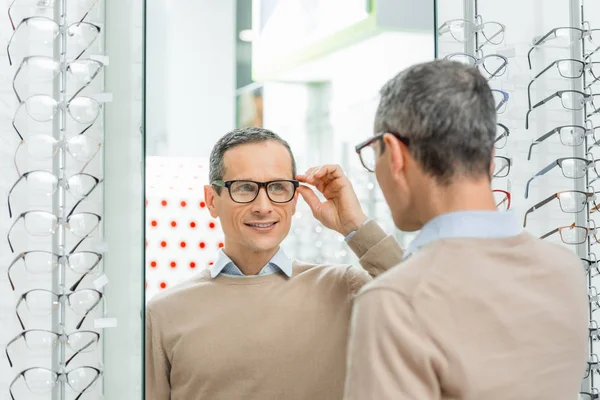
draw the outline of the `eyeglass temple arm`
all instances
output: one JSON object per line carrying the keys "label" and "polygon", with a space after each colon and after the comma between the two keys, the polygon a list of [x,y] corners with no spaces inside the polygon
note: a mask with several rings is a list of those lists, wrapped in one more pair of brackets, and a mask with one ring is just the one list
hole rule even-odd
{"label": "eyeglass temple arm", "polygon": [[24,257],[26,253],[20,253],[11,263],[8,267],[7,270],[7,276],[10,284],[13,291],[15,291],[15,287],[11,276],[11,270],[18,260],[22,258],[24,259]]}
{"label": "eyeglass temple arm", "polygon": [[91,311],[95,309],[98,304],[99,304],[103,297],[102,298],[102,293],[98,292],[99,296],[98,301],[91,307],[89,309],[84,315],[80,321],[76,326],[76,329],[79,330],[83,324],[85,320]]}
{"label": "eyeglass temple arm", "polygon": [[526,211],[524,218],[523,226],[525,228],[528,215],[533,212],[552,201],[553,199],[558,198],[558,193],[555,193],[544,200],[536,204]]}
{"label": "eyeglass temple arm", "polygon": [[22,213],[13,223],[8,231],[7,235],[7,239],[11,252],[14,253],[14,249],[12,243],[10,239],[10,236],[14,227],[19,220],[19,219],[24,218],[24,217],[26,213]]}
{"label": "eyeglass temple arm", "polygon": [[540,239],[544,239],[554,234],[559,232],[559,228],[555,228],[555,229],[541,236],[540,235]]}
{"label": "eyeglass temple arm", "polygon": [[22,320],[19,314],[19,312],[18,310],[20,305],[23,301],[25,298],[26,293],[22,295],[21,296],[19,299],[15,308],[15,312],[18,320],[22,329],[22,330],[26,330],[26,329]]}
{"label": "eyeglass temple arm", "polygon": [[94,7],[98,2],[100,0],[96,0],[89,8],[80,20],[79,23],[83,22],[88,15]]}
{"label": "eyeglass temple arm", "polygon": [[529,127],[529,116],[532,111],[537,108],[545,104],[551,100],[555,97],[560,96],[560,92],[555,92],[555,93],[547,97],[536,104],[527,111],[526,118],[526,129],[530,128]]}
{"label": "eyeglass temple arm", "polygon": [[533,78],[529,83],[527,88],[528,104],[529,109],[532,109],[531,104],[531,97],[530,90],[532,85],[538,78],[555,65],[556,65],[557,61],[554,61],[544,69]]}
{"label": "eyeglass temple arm", "polygon": [[102,256],[98,254],[99,256],[98,261],[86,272],[70,287],[70,291],[75,291],[76,289],[87,275],[89,275],[97,266],[100,262],[102,258]]}
{"label": "eyeglass temple arm", "polygon": [[531,54],[535,48],[543,43],[549,36],[555,32],[559,28],[555,28],[551,30],[548,33],[541,37],[533,43],[533,45],[529,51],[528,50],[527,57],[528,61],[529,69],[532,69],[531,60]]}
{"label": "eyeglass temple arm", "polygon": [[24,337],[25,332],[21,332],[21,333],[7,343],[5,347],[5,353],[8,361],[11,368],[13,367],[13,364],[11,359],[9,355],[8,348],[9,350],[10,345],[18,340],[22,337]]}
{"label": "eyeglass temple arm", "polygon": [[537,173],[529,179],[526,185],[525,197],[526,199],[528,198],[530,183],[536,178],[545,174],[551,170],[558,165],[559,165],[559,161],[555,160],[546,167]]}
{"label": "eyeglass temple arm", "polygon": [[82,395],[97,381],[100,376],[100,370],[96,368],[93,368],[97,373],[96,377],[82,390],[74,400],[79,400]]}
{"label": "eyeglass temple arm", "polygon": [[65,362],[65,366],[69,366],[68,365],[78,354],[82,353],[85,349],[89,348],[93,344],[95,340],[92,340],[76,352]]}
{"label": "eyeglass temple arm", "polygon": [[30,174],[28,173],[24,173],[24,174],[20,176],[10,189],[7,196],[7,201],[9,216],[9,218],[12,218],[12,211],[10,199],[13,191],[20,181],[26,178]]}
{"label": "eyeglass temple arm", "polygon": [[553,129],[545,134],[534,140],[531,144],[529,148],[527,160],[530,161],[531,157],[533,146],[539,145],[539,144],[555,134],[556,133],[560,131],[564,126],[560,126]]}
{"label": "eyeglass temple arm", "polygon": [[23,377],[24,380],[24,373],[26,371],[24,371],[20,373],[13,379],[13,380],[9,386],[9,393],[11,397],[12,400],[15,400],[15,398],[12,392],[12,388],[16,382],[20,377]]}

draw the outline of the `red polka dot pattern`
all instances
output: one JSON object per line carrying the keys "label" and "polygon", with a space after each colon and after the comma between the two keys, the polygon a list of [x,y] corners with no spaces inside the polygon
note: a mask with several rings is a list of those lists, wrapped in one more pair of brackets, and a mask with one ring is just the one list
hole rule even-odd
{"label": "red polka dot pattern", "polygon": [[208,183],[208,159],[153,157],[146,157],[146,196],[145,200],[146,218],[146,297],[149,301],[155,294],[192,278],[211,266],[217,258],[219,250],[223,245],[223,235],[218,219],[213,219],[208,211],[203,187]]}

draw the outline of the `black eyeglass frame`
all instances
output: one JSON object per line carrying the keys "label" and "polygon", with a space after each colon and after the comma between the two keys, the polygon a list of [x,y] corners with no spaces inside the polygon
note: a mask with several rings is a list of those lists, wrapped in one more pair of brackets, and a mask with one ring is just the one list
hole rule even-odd
{"label": "black eyeglass frame", "polygon": [[[227,188],[230,197],[233,202],[240,204],[247,204],[251,203],[256,200],[260,192],[261,188],[264,188],[266,194],[269,200],[274,203],[279,204],[283,204],[288,203],[293,200],[297,189],[301,183],[299,181],[291,179],[280,179],[263,182],[254,181],[252,180],[242,179],[240,180],[227,180],[229,181],[217,180],[211,182],[211,185],[222,188]],[[243,182],[252,183],[258,185],[255,196],[251,200],[242,202],[234,199],[231,193],[231,186],[238,182]],[[289,200],[283,201],[277,201],[273,200],[269,194],[268,187],[272,184],[281,182],[287,182],[293,184],[293,189],[292,194]]]}
{"label": "black eyeglass frame", "polygon": [[367,139],[361,142],[355,146],[355,150],[363,166],[367,171],[371,172],[375,172],[373,168],[373,170],[366,165],[362,157],[361,152],[366,147],[370,146],[377,141],[380,141],[381,145],[381,151],[383,154],[384,148],[384,143],[383,136],[386,134],[390,134],[392,135],[406,146],[410,148],[410,140],[396,132],[388,131],[379,132]]}

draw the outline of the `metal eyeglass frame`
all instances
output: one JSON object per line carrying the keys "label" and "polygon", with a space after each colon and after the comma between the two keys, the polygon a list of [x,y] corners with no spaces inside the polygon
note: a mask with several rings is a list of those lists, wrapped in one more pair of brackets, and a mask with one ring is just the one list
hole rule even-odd
{"label": "metal eyeglass frame", "polygon": [[[587,89],[598,79],[593,72],[592,65],[597,64],[595,65],[600,66],[600,62],[586,62],[574,59],[559,59],[554,61],[535,76],[529,83],[527,89],[528,105],[531,110],[531,87],[534,82],[541,76],[546,72],[556,65],[560,76],[566,79],[576,79],[581,78],[586,71],[590,71],[591,74],[595,80],[590,84],[589,84],[583,89]],[[567,62],[579,64],[581,65],[580,73],[576,76],[566,76],[561,72],[559,64],[563,62]]]}
{"label": "metal eyeglass frame", "polygon": [[[299,181],[295,180],[281,179],[273,180],[265,182],[260,182],[249,180],[244,179],[242,180],[227,180],[229,181],[217,180],[211,182],[211,185],[222,188],[227,188],[230,197],[233,202],[240,204],[248,204],[253,202],[258,196],[260,192],[261,188],[264,188],[266,194],[269,200],[274,203],[279,204],[283,204],[288,203],[293,200],[296,190],[299,185]],[[237,182],[246,182],[256,184],[258,187],[256,191],[255,196],[251,200],[242,202],[234,199],[231,193],[231,185]],[[283,201],[277,201],[273,200],[269,194],[268,187],[272,184],[279,182],[283,182],[292,183],[293,187],[292,194],[289,200]]]}
{"label": "metal eyeglass frame", "polygon": [[[558,199],[560,206],[561,210],[566,213],[571,214],[581,212],[585,209],[585,206],[591,202],[596,206],[596,198],[597,192],[591,187],[592,191],[587,192],[576,190],[569,190],[557,192],[543,200],[539,202],[527,210],[524,215],[523,227],[526,227],[527,219],[530,214],[544,206],[549,203],[554,199]],[[585,196],[586,200],[581,206],[581,210],[570,212],[564,210],[560,197],[561,196],[569,193],[580,194]]]}
{"label": "metal eyeglass frame", "polygon": [[[41,253],[52,256],[56,261],[52,264],[52,270],[58,267],[62,258],[66,259],[66,265],[75,273],[81,274],[81,276],[74,284],[69,287],[69,291],[75,291],[81,283],[85,277],[92,273],[102,261],[103,255],[99,253],[91,251],[84,251],[74,252],[64,255],[60,255],[56,253],[45,251],[34,250],[32,251],[28,251],[22,252],[15,257],[7,269],[7,276],[10,284],[13,291],[15,291],[15,287],[11,275],[11,270],[21,258],[26,265],[26,257],[31,254],[39,254]],[[83,254],[95,255],[96,259],[88,269],[83,273],[75,271],[71,265],[70,258],[75,255],[80,255]],[[24,268],[29,272],[26,267]]]}
{"label": "metal eyeglass frame", "polygon": [[88,63],[97,65],[92,74],[84,85],[75,92],[71,97],[71,99],[77,97],[77,95],[90,85],[102,70],[104,68],[104,64],[100,61],[88,58],[73,60],[62,64],[55,60],[54,58],[45,56],[28,56],[23,58],[12,80],[12,87],[19,103],[23,102],[23,99],[16,89],[16,82],[19,75],[28,63],[33,60],[44,60],[48,63],[58,66],[57,75],[64,71],[69,72],[73,70],[72,66],[77,64]]}
{"label": "metal eyeglass frame", "polygon": [[[531,112],[535,109],[547,103],[556,97],[561,98],[561,104],[565,110],[583,110],[585,103],[592,102],[592,106],[595,108],[593,104],[593,97],[600,96],[600,93],[592,93],[588,94],[577,90],[570,90],[561,90],[557,91],[551,95],[542,100],[537,103],[527,111],[526,118],[526,123],[525,128],[529,130],[529,117]],[[562,101],[562,96],[568,93],[575,93],[581,95],[583,102],[580,108],[569,108],[565,107]],[[587,119],[593,113],[586,116]]]}
{"label": "metal eyeglass frame", "polygon": [[[464,57],[473,61],[468,64],[475,67],[483,67],[484,71],[490,76],[485,79],[488,81],[496,77],[502,76],[506,73],[508,62],[507,58],[502,55],[496,54],[483,55],[479,57],[476,57],[470,54],[465,53],[461,52],[455,52],[457,53],[452,53],[444,57],[444,59],[449,60],[453,60],[458,57]],[[491,72],[488,69],[485,64],[486,60],[492,59],[493,58],[498,58],[502,60],[499,67],[495,70]]]}
{"label": "metal eyeglass frame", "polygon": [[[464,19],[454,19],[446,21],[437,29],[437,34],[440,36],[447,32],[450,32],[453,38],[460,43],[464,43],[464,41],[459,40],[454,37],[451,32],[450,25],[451,23],[459,21],[467,24],[472,26],[472,33],[477,35],[477,32],[482,32],[481,33],[485,40],[486,41],[477,47],[476,51],[478,51],[484,46],[489,43],[496,45],[500,44],[504,41],[504,36],[502,36],[501,40],[496,42],[492,41],[495,37],[499,35],[504,33],[506,29],[505,25],[495,21],[491,21],[483,23],[481,15],[475,15],[475,23]],[[489,38],[485,35],[484,30],[484,25],[494,24],[501,28]]]}
{"label": "metal eyeglass frame", "polygon": [[[45,173],[51,175],[56,178],[57,182],[57,186],[64,185],[67,191],[73,195],[70,191],[68,185],[68,181],[75,177],[79,176],[83,176],[91,178],[94,182],[91,188],[82,196],[74,196],[79,198],[79,200],[89,197],[89,196],[94,190],[103,180],[96,177],[92,175],[85,173],[78,173],[74,174],[67,178],[62,179],[57,177],[53,174],[47,171],[41,170],[34,170],[23,173],[12,186],[9,191],[7,197],[7,205],[10,219],[12,216],[12,209],[10,200],[12,193],[19,183],[24,180],[27,181],[28,177],[32,174],[37,173]],[[54,192],[50,193],[46,194],[51,196]]]}
{"label": "metal eyeglass frame", "polygon": [[[595,225],[594,220],[588,220],[588,224],[593,225],[593,228],[587,227],[579,226],[574,223],[570,225],[565,226],[561,226],[554,229],[541,236],[540,235],[540,239],[545,239],[550,236],[556,233],[560,233],[561,240],[564,244],[571,245],[579,245],[584,243],[592,236],[594,236],[595,241],[598,242],[598,239],[596,235],[598,229]],[[567,243],[563,241],[562,234],[562,230],[569,229],[573,229],[575,228],[583,229],[587,232],[586,237],[582,242],[574,243]]]}
{"label": "metal eyeglass frame", "polygon": [[49,290],[43,289],[32,289],[20,295],[19,299],[15,307],[15,313],[23,331],[27,329],[24,324],[22,319],[19,313],[19,307],[23,302],[27,302],[27,296],[33,292],[44,292],[52,294],[56,299],[56,304],[60,304],[60,298],[65,297],[67,302],[69,306],[76,314],[81,315],[76,312],[73,308],[70,302],[70,297],[75,294],[86,291],[95,292],[98,296],[98,298],[94,305],[88,309],[82,316],[81,320],[77,324],[75,328],[77,330],[79,330],[85,321],[90,312],[94,310],[101,302],[104,294],[95,289],[81,289],[81,290],[63,294],[59,294]]}
{"label": "metal eyeglass frame", "polygon": [[[588,172],[586,171],[593,167],[598,177],[598,172],[596,169],[595,164],[600,160],[596,159],[590,160],[590,159],[578,157],[564,157],[556,160],[552,162],[530,178],[527,182],[526,187],[525,196],[526,200],[528,198],[530,185],[534,179],[547,173],[557,166],[560,167],[564,177],[570,179],[581,179]],[[562,163],[566,160],[576,160],[583,161],[586,165],[585,169],[582,176],[578,177],[567,177],[562,169]]]}
{"label": "metal eyeglass frame", "polygon": [[[97,223],[91,231],[80,239],[76,244],[68,253],[73,253],[79,246],[82,242],[91,236],[94,231],[99,225],[103,217],[95,213],[87,212],[73,213],[74,209],[80,204],[81,200],[77,202],[77,203],[66,217],[65,219],[66,227],[71,230],[68,225],[70,220],[73,216],[80,215],[89,215],[93,216],[97,219]],[[15,220],[11,226],[7,234],[7,239],[11,252],[14,253],[14,249],[12,243],[10,239],[10,235],[12,231],[20,219],[25,219],[28,214],[36,212],[37,213],[44,213],[50,215],[56,219],[56,227],[58,227],[61,223],[61,219],[55,215],[46,211],[38,210],[30,210],[20,214]],[[54,230],[47,235],[43,236],[50,236],[54,234],[56,230],[54,227]]]}
{"label": "metal eyeglass frame", "polygon": [[[13,62],[10,52],[10,48],[16,34],[20,27],[27,24],[30,21],[41,21],[53,23],[57,28],[57,37],[61,34],[63,34],[68,31],[73,27],[83,25],[90,27],[97,32],[93,39],[87,45],[73,60],[78,60],[94,43],[100,35],[101,29],[98,25],[88,22],[76,22],[66,26],[62,26],[52,19],[47,17],[35,16],[31,16],[21,20],[14,30],[9,40],[6,48],[9,65],[12,66]],[[56,41],[56,38],[52,39]]]}
{"label": "metal eyeglass frame", "polygon": [[[577,147],[583,144],[585,137],[592,135],[596,140],[595,134],[595,130],[600,128],[600,127],[594,127],[591,120],[588,119],[584,122],[591,127],[586,127],[579,125],[565,125],[559,126],[546,133],[533,141],[529,147],[527,160],[530,160],[533,148],[552,136],[558,133],[565,128],[575,128],[583,131],[581,138],[581,143],[572,145],[565,144],[561,139],[561,143],[566,146],[573,147]],[[593,144],[586,150],[589,151]],[[595,144],[599,142],[595,142]]]}
{"label": "metal eyeglass frame", "polygon": [[579,32],[578,37],[572,40],[572,44],[586,37],[590,37],[591,39],[592,32],[598,32],[600,35],[600,29],[589,29],[589,21],[582,22],[582,26],[586,27],[587,25],[588,29],[584,29],[572,27],[559,27],[551,29],[549,32],[542,36],[534,37],[532,46],[527,54],[529,69],[532,69],[531,58],[531,54],[533,50],[542,45],[547,41],[554,39],[550,36],[555,35],[556,38],[556,32],[561,29],[567,29],[573,32]]}
{"label": "metal eyeglass frame", "polygon": [[[8,17],[12,27],[13,31],[16,30],[14,22],[11,11],[14,5],[18,0],[13,0],[11,4],[9,5],[8,10]],[[87,17],[91,11],[94,7],[100,0],[95,0],[92,4],[84,14],[83,17],[77,22],[83,22]]]}
{"label": "metal eyeglass frame", "polygon": [[60,333],[48,330],[36,329],[29,329],[21,332],[7,343],[5,347],[5,354],[11,368],[14,366],[8,350],[12,344],[22,338],[27,342],[26,335],[30,333],[41,332],[54,335],[56,338],[56,344],[60,341],[68,344],[71,336],[78,334],[88,334],[94,339],[80,349],[77,350],[70,346],[69,347],[75,352],[66,361],[64,366],[67,367],[74,358],[79,354],[83,353],[92,346],[98,343],[100,338],[100,334],[94,331],[84,330],[75,331],[70,334],[60,334]]}
{"label": "metal eyeglass frame", "polygon": [[[103,107],[102,104],[92,97],[84,96],[71,97],[65,104],[60,103],[51,96],[40,94],[30,96],[26,99],[20,102],[13,116],[12,125],[14,129],[21,141],[24,141],[24,137],[16,126],[16,119],[21,108],[25,107],[27,113],[27,102],[34,97],[44,97],[49,99],[56,103],[56,108],[54,114],[51,115],[50,118],[42,121],[36,120],[38,122],[48,122],[53,120],[55,116],[61,108],[65,108],[71,118],[78,123],[88,126],[79,133],[82,134],[91,128],[100,115]],[[70,110],[70,106],[72,102],[79,99],[86,99],[97,106],[98,111],[92,121],[80,122],[75,119]]]}
{"label": "metal eyeglass frame", "polygon": [[32,370],[44,370],[50,372],[56,376],[55,380],[58,381],[64,379],[69,383],[68,375],[80,369],[91,369],[95,371],[96,375],[92,382],[81,392],[77,391],[69,384],[69,386],[79,395],[73,400],[79,400],[84,393],[97,382],[102,373],[100,369],[90,366],[81,366],[83,367],[78,367],[68,372],[57,372],[46,368],[38,367],[32,367],[22,371],[17,375],[11,383],[9,387],[9,392],[12,400],[16,400],[12,392],[12,389],[17,380],[22,377],[25,382],[27,383],[25,376],[26,373]]}

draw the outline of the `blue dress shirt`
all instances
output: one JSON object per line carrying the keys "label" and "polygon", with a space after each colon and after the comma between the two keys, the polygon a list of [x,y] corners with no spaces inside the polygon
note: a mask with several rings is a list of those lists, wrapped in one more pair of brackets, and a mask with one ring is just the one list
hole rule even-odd
{"label": "blue dress shirt", "polygon": [[404,257],[405,259],[416,252],[422,247],[437,240],[447,238],[501,238],[515,236],[520,234],[522,229],[515,215],[512,211],[500,212],[502,211],[459,211],[440,215],[434,218],[425,224],[417,236],[408,247]]}
{"label": "blue dress shirt", "polygon": [[[291,277],[293,273],[292,268],[292,262],[280,247],[277,252],[265,266],[261,270],[257,276],[267,275],[282,272],[289,277]],[[236,277],[247,277],[251,278],[253,276],[245,276],[242,272],[224,252],[221,249],[217,260],[209,269],[211,277],[214,278],[220,274]]]}

